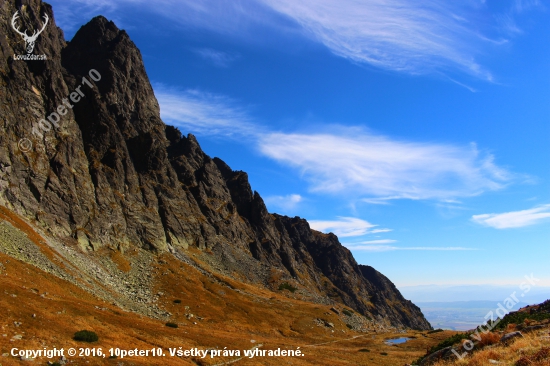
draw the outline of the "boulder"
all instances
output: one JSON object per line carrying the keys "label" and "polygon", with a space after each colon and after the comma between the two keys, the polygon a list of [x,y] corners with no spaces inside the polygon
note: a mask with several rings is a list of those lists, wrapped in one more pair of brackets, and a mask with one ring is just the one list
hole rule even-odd
{"label": "boulder", "polygon": [[522,333],[518,331],[514,331],[516,332],[511,332],[504,335],[499,341],[505,343],[517,337],[523,337]]}
{"label": "boulder", "polygon": [[428,366],[433,364],[434,362],[444,360],[448,360],[455,356],[453,354],[452,350],[452,346],[451,346],[444,348],[430,354],[420,361],[419,366]]}

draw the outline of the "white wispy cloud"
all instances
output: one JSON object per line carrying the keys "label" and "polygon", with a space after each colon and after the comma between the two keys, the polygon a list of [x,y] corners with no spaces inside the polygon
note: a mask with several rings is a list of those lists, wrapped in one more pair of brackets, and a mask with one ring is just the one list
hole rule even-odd
{"label": "white wispy cloud", "polygon": [[474,248],[458,247],[401,247],[386,245],[359,245],[347,246],[346,244],[342,244],[351,250],[362,251],[380,252],[393,251],[442,251],[474,251],[479,249]]}
{"label": "white wispy cloud", "polygon": [[298,204],[300,204],[304,200],[302,196],[298,194],[289,194],[291,195],[279,196],[269,196],[264,199],[264,201],[268,206],[272,206],[281,209],[285,212],[291,211],[297,208]]}
{"label": "white wispy cloud", "polygon": [[369,232],[374,234],[377,233],[381,233],[390,232],[393,230],[391,229],[374,229]]}
{"label": "white wispy cloud", "polygon": [[117,12],[117,3],[110,0],[85,0],[59,1],[55,1],[50,1],[53,7],[55,17],[56,25],[60,27],[65,31],[71,33],[90,21],[94,17],[100,14],[109,14],[109,20],[113,20],[119,29],[129,29],[133,27],[131,25],[123,21]]}
{"label": "white wispy cloud", "polygon": [[[110,15],[115,12],[120,12],[126,7],[138,7],[149,14],[159,15],[171,21],[163,25],[169,29],[197,28],[206,29],[229,35],[238,35],[247,31],[250,26],[273,22],[273,12],[258,0],[238,0],[230,1],[208,0],[157,0],[153,1],[143,0],[119,0],[115,2],[108,0],[73,0],[80,6],[93,7],[99,10],[108,11]],[[59,2],[55,7],[75,7],[72,2]],[[55,2],[60,0],[52,0]]]}
{"label": "white wispy cloud", "polygon": [[229,66],[232,62],[238,59],[240,56],[233,54],[208,48],[202,48],[194,50],[198,55],[207,60],[213,63],[215,66],[224,68]]}
{"label": "white wispy cloud", "polygon": [[[263,27],[277,31],[283,36],[298,33],[323,44],[335,54],[355,62],[390,70],[418,74],[459,70],[484,80],[493,81],[492,74],[476,61],[476,57],[487,52],[489,47],[497,47],[508,41],[499,36],[495,42],[487,34],[501,33],[510,37],[522,33],[515,20],[520,14],[541,5],[539,0],[516,0],[504,12],[487,17],[488,7],[482,2],[471,1],[403,0],[247,0],[226,1],[208,0],[159,0],[152,2],[141,0],[121,0],[115,3],[104,0],[75,0],[79,9],[92,9],[115,17],[123,6],[137,6],[170,20],[167,26],[173,29],[184,28],[200,28],[212,30],[222,34],[240,37],[244,35],[256,42],[262,42],[261,33],[253,30]],[[60,23],[74,25],[74,18],[82,19],[72,3],[53,1],[60,14],[65,14]],[[460,85],[471,88],[451,78]]]}
{"label": "white wispy cloud", "polygon": [[336,54],[356,62],[369,64],[386,69],[416,73],[420,73],[457,68],[482,79],[492,80],[491,74],[475,61],[475,57],[482,49],[484,42],[470,22],[477,16],[478,7],[470,7],[464,2],[443,2],[435,0],[410,1],[406,0],[371,0],[367,1],[347,0],[260,0],[275,10],[293,19],[301,25],[312,38],[321,42]]}
{"label": "white wispy cloud", "polygon": [[501,30],[506,33],[510,35],[522,34],[520,33],[524,32],[518,27],[517,23],[513,14],[509,13],[504,13],[506,14],[499,14],[495,16],[495,18]]}
{"label": "white wispy cloud", "polygon": [[[452,202],[457,198],[477,195],[487,191],[502,189],[516,177],[494,163],[493,155],[480,153],[475,145],[459,146],[450,144],[406,141],[394,139],[358,128],[331,126],[331,133],[308,134],[304,133],[274,133],[258,124],[246,109],[230,98],[198,90],[180,90],[157,84],[154,89],[161,108],[161,117],[167,123],[180,127],[183,131],[205,136],[217,136],[246,139],[264,155],[281,163],[299,170],[309,183],[312,191],[350,196],[374,204],[384,204],[397,199],[433,199],[445,202]],[[295,196],[273,197],[271,204],[283,206],[296,205]]]}
{"label": "white wispy cloud", "polygon": [[409,247],[401,246],[389,245],[397,242],[397,240],[391,239],[377,239],[373,240],[369,240],[356,242],[346,243],[347,242],[341,243],[350,250],[365,251],[379,252],[392,251],[464,251],[479,250],[475,248],[457,247]]}
{"label": "white wispy cloud", "polygon": [[[390,197],[375,197],[373,198],[365,198],[361,199],[361,201],[366,203],[380,205],[389,205],[392,198]],[[399,197],[395,197],[396,200]]]}
{"label": "white wispy cloud", "polygon": [[248,112],[231,99],[227,97],[192,89],[180,90],[158,84],[153,87],[160,106],[161,117],[165,123],[180,127],[186,132],[191,132],[201,135],[235,137],[252,136],[258,134],[261,128],[249,118]]}
{"label": "white wispy cloud", "polygon": [[475,146],[464,147],[448,144],[427,143],[402,141],[371,133],[353,131],[356,133],[310,134],[298,133],[292,134],[276,133],[264,134],[259,137],[259,149],[265,155],[286,165],[297,168],[310,183],[312,191],[337,194],[367,195],[366,199],[380,203],[393,199],[434,199],[445,200],[460,197],[477,195],[487,191],[501,189],[512,179],[512,175],[495,164],[491,154],[482,155]]}
{"label": "white wispy cloud", "polygon": [[528,226],[539,224],[545,222],[550,222],[550,204],[545,204],[530,209],[496,214],[494,213],[476,215],[472,216],[472,220],[477,223],[486,226],[492,227],[498,229],[518,228]]}
{"label": "white wispy cloud", "polygon": [[356,246],[369,245],[389,244],[391,244],[397,242],[396,240],[392,239],[378,239],[374,240],[371,240],[363,241],[356,243],[346,243],[347,248],[352,248]]}
{"label": "white wispy cloud", "polygon": [[515,12],[520,13],[533,9],[533,8],[541,6],[541,1],[539,0],[515,0],[514,3],[513,8]]}
{"label": "white wispy cloud", "polygon": [[509,8],[498,14],[495,14],[494,17],[501,32],[510,36],[516,36],[524,33],[523,29],[518,25],[518,19],[521,14],[542,6],[540,0],[515,0]]}
{"label": "white wispy cloud", "polygon": [[[366,235],[374,232],[371,229],[377,226],[362,219],[351,217],[338,217],[338,220],[310,220],[309,223],[312,229],[323,232],[332,232],[339,237],[350,237]],[[378,231],[376,232],[382,232],[379,230],[390,230],[388,229],[373,229]]]}

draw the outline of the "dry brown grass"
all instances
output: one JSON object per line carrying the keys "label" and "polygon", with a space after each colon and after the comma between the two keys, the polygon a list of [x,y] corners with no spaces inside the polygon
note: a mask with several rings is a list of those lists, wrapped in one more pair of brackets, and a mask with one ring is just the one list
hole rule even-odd
{"label": "dry brown grass", "polygon": [[[3,206],[0,206],[0,219],[8,222],[16,228],[27,235],[27,236],[41,251],[49,260],[53,261],[57,261],[60,257],[46,244],[46,240],[36,232],[32,226],[30,225],[23,219],[12,211]],[[63,268],[63,263],[58,264]]]}
{"label": "dry brown grass", "polygon": [[480,348],[498,343],[500,341],[501,335],[497,333],[489,332],[487,333],[481,333],[479,334],[480,338],[481,338],[477,344],[477,346],[482,347]]}
{"label": "dry brown grass", "polygon": [[128,272],[132,269],[130,263],[124,256],[121,252],[117,250],[109,249],[109,255],[112,261],[116,264],[118,269],[123,272]]}
{"label": "dry brown grass", "polygon": [[467,356],[460,360],[456,359],[444,362],[439,362],[433,365],[436,366],[484,366],[493,364],[489,360],[498,361],[500,365],[529,366],[550,366],[550,346],[549,329],[547,328],[542,330],[525,334],[523,338],[516,338],[508,345],[497,343],[482,350],[469,353]]}
{"label": "dry brown grass", "polygon": [[[245,350],[261,343],[264,350],[277,349],[295,350],[299,347],[306,356],[289,358],[282,357],[243,359],[236,364],[243,365],[269,365],[278,366],[282,364],[303,365],[403,365],[423,355],[427,349],[456,332],[448,331],[431,334],[415,331],[404,333],[358,333],[347,328],[344,322],[325,305],[315,304],[287,297],[282,294],[216,274],[218,282],[168,254],[159,255],[149,271],[154,281],[154,293],[162,292],[158,305],[173,314],[169,319],[156,320],[121,309],[93,296],[80,288],[21,261],[0,253],[0,354],[7,353],[14,347],[25,349],[84,347],[99,347],[106,351],[110,348],[135,349],[149,349],[161,346],[168,354],[168,348],[201,349],[212,348]],[[232,357],[200,360],[189,357],[174,357],[152,358],[128,357],[123,364],[142,365],[211,365],[236,359]],[[8,210],[2,210],[0,218],[8,221],[26,232],[29,237],[54,260],[59,256],[26,222]],[[72,339],[75,332],[84,329],[94,331],[99,335],[99,341],[93,344],[83,344]],[[83,358],[73,357],[74,364],[99,365],[117,365],[121,359]],[[110,256],[122,271],[130,270],[129,253],[112,252]],[[395,346],[385,345],[384,340],[395,337],[417,337],[411,341]],[[313,322],[316,317],[334,323],[335,328],[319,327]],[[0,365],[18,365],[22,363],[11,357],[0,357]],[[189,253],[198,257],[203,253],[190,248]],[[46,364],[48,360],[42,357],[33,364]],[[178,328],[166,327],[167,322],[178,323]],[[104,252],[89,252],[90,256],[107,254]],[[16,334],[22,335],[22,340],[12,339]],[[194,314],[193,318],[187,319],[188,312]],[[14,322],[21,322],[21,326],[15,326]],[[367,348],[371,352],[359,352]]]}
{"label": "dry brown grass", "polygon": [[[449,331],[423,336],[421,332],[412,331],[406,334],[378,333],[357,333],[348,329],[336,315],[328,315],[330,307],[287,298],[278,294],[227,278],[223,280],[241,292],[236,291],[212,281],[191,267],[166,256],[160,257],[165,263],[156,265],[152,272],[157,284],[155,291],[161,291],[165,294],[160,299],[160,306],[174,314],[168,321],[179,324],[177,329],[164,326],[167,320],[156,320],[125,311],[104,302],[71,284],[0,253],[0,262],[4,267],[0,276],[0,308],[4,309],[0,315],[0,336],[0,354],[9,352],[12,347],[38,349],[46,345],[50,347],[90,347],[71,339],[75,332],[84,329],[95,331],[100,339],[93,347],[109,348],[142,349],[179,347],[204,349],[213,347],[244,350],[261,343],[264,349],[301,349],[306,356],[291,358],[275,357],[271,358],[242,359],[237,364],[244,365],[333,365],[403,365],[425,353],[426,348],[433,346],[454,333]],[[177,358],[167,357],[162,359],[130,357],[128,361],[135,365],[194,365],[192,358]],[[79,364],[89,360],[88,365],[116,365],[120,360],[85,358],[71,358]],[[384,345],[385,338],[413,336],[418,338],[397,346]],[[327,319],[335,324],[334,333],[328,328],[316,326],[312,321],[316,318]],[[202,361],[206,366],[236,358],[229,357]],[[0,357],[1,366],[20,363],[12,358]],[[22,340],[10,341],[15,334],[24,335]],[[193,313],[195,317],[187,320],[187,312]],[[358,352],[365,347],[372,352]],[[15,327],[13,322],[22,322],[21,326]],[[44,358],[38,361],[42,364],[49,360]],[[178,298],[182,303],[173,303]],[[197,314],[202,320],[196,320]]]}

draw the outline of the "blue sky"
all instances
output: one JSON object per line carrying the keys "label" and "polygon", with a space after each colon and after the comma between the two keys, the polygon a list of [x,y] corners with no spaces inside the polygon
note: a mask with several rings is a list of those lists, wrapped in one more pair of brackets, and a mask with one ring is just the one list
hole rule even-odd
{"label": "blue sky", "polygon": [[326,232],[333,231],[352,252],[359,263],[372,265],[399,286],[429,285],[518,285],[531,273],[542,281],[537,285],[550,286],[550,52],[550,3],[540,0],[468,0],[462,1],[350,0],[239,0],[230,2],[178,0],[136,1],[79,0],[68,2],[52,0],[56,21],[69,40],[80,26],[100,13],[127,31],[141,51],[165,121],[197,136],[206,153],[223,159],[234,169],[248,172],[252,187],[261,194],[271,212],[307,218],[313,228]]}

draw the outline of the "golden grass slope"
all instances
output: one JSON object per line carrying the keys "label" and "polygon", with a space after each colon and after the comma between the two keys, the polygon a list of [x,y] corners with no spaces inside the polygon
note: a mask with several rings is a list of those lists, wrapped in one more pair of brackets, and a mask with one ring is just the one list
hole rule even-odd
{"label": "golden grass slope", "polygon": [[497,343],[493,345],[472,353],[468,356],[461,359],[454,359],[449,361],[433,363],[433,366],[477,366],[496,365],[533,366],[546,366],[550,365],[550,338],[549,327],[542,330],[525,334],[522,338],[516,338],[508,344]]}
{"label": "golden grass slope", "polygon": [[[149,273],[157,300],[155,305],[171,314],[167,319],[155,319],[122,309],[91,294],[75,284],[59,278],[19,259],[0,252],[0,362],[2,366],[28,363],[10,355],[12,348],[24,349],[65,348],[101,348],[108,357],[110,348],[145,350],[155,348],[162,348],[167,357],[129,357],[122,359],[95,357],[67,357],[72,365],[142,365],[218,365],[230,362],[241,365],[403,365],[424,354],[427,349],[456,332],[447,331],[428,335],[424,332],[384,333],[379,331],[357,332],[349,329],[342,314],[338,315],[330,310],[331,306],[316,304],[292,298],[288,291],[271,291],[216,274],[208,275],[168,254],[156,255]],[[169,349],[183,350],[198,349],[239,350],[242,357],[244,351],[257,347],[262,350],[300,350],[305,356],[293,357],[270,357],[241,358],[236,355],[216,358],[191,356],[169,357]],[[4,208],[0,218],[24,233],[54,262],[58,255],[29,224]],[[108,257],[121,272],[130,271],[135,253],[114,253],[104,251],[89,253],[91,261],[94,255]],[[74,333],[80,330],[91,330],[98,334],[99,340],[93,343],[85,343],[72,340]],[[397,346],[389,346],[383,341],[395,337],[416,337],[408,342]],[[44,365],[59,360],[40,357],[33,363]],[[333,328],[316,323],[316,318],[334,324]],[[178,324],[178,329],[166,326],[167,322]],[[344,305],[335,305],[341,311]]]}

